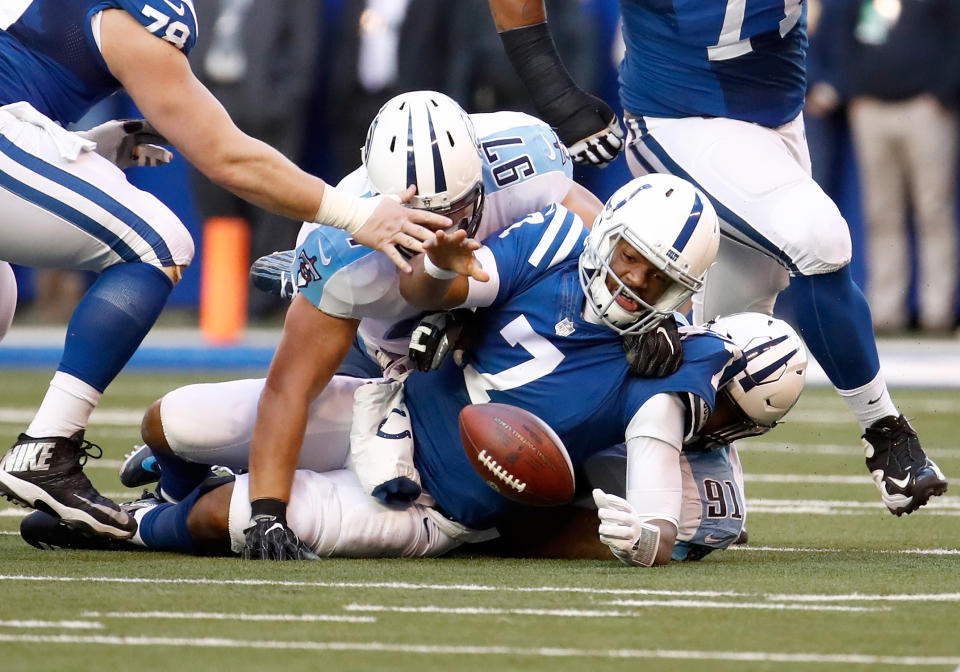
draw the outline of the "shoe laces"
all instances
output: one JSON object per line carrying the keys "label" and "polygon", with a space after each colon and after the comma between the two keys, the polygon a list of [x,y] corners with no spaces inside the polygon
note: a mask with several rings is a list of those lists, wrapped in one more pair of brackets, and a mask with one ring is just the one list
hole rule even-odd
{"label": "shoe laces", "polygon": [[88,458],[99,459],[103,457],[103,450],[99,445],[84,439],[78,439],[78,448],[80,452],[79,459],[79,464],[82,468],[86,463]]}

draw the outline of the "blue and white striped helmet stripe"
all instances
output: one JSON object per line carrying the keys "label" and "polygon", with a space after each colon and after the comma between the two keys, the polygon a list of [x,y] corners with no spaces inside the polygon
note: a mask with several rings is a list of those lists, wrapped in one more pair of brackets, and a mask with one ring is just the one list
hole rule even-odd
{"label": "blue and white striped helmet stripe", "polygon": [[414,149],[412,118],[412,107],[408,107],[408,127],[407,150],[407,174],[406,185],[417,184],[416,173],[416,163]]}
{"label": "blue and white striped helmet stripe", "polygon": [[690,213],[682,229],[674,242],[672,247],[679,252],[682,252],[684,248],[689,241],[698,223],[703,212],[703,204],[700,198],[699,194],[695,194],[695,200]]}
{"label": "blue and white striped helmet stripe", "polygon": [[433,159],[434,185],[433,193],[441,193],[446,191],[447,187],[444,170],[434,126],[429,104],[426,104],[427,117],[430,136]]}

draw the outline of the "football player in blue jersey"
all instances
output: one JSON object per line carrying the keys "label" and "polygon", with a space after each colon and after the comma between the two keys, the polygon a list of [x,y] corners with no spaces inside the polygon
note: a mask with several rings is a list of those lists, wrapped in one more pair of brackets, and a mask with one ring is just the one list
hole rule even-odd
{"label": "football player in blue jersey", "polygon": [[[789,285],[795,305],[795,326],[862,428],[867,466],[887,508],[897,516],[914,511],[947,490],[947,480],[936,464],[927,457],[913,428],[894,404],[881,371],[868,304],[849,272],[852,250],[848,226],[836,206],[812,178],[801,113],[805,96],[806,4],[803,0],[706,0],[694,3],[671,0],[620,0],[626,55],[620,67],[621,98],[627,127],[626,158],[634,175],[666,171],[691,181],[709,197],[719,214],[724,238],[704,293],[695,300],[694,317],[697,323],[744,309],[772,313],[777,294]],[[537,100],[571,84],[551,47],[542,0],[489,0],[512,61]],[[580,118],[593,108],[571,95],[556,98],[565,108],[558,116]]]}
{"label": "football player in blue jersey", "polygon": [[[359,246],[346,232],[332,232],[308,223],[302,228],[300,246],[289,259],[299,290],[286,317],[284,334],[265,381],[253,381],[262,391],[250,445],[234,444],[241,460],[250,462],[254,522],[249,529],[250,556],[260,557],[260,548],[271,548],[265,537],[289,499],[310,402],[319,395],[349,354],[367,372],[362,377],[378,376],[383,365],[396,375],[404,368],[411,332],[423,311],[408,304],[399,294],[397,269],[384,256]],[[469,117],[451,98],[430,90],[404,93],[387,102],[372,121],[363,152],[363,166],[343,180],[338,188],[357,195],[393,194],[413,179],[419,190],[411,205],[447,215],[467,234],[485,236],[554,201],[560,201],[592,221],[602,205],[594,196],[571,180],[570,160],[550,127],[528,115],[506,112]],[[164,494],[174,501],[186,496],[208,471],[202,463],[191,474],[182,469],[168,473],[163,482]],[[139,477],[146,459],[154,458],[162,471],[165,456],[143,448],[126,459],[120,475],[126,485],[149,482]],[[370,483],[374,493],[387,499],[416,498],[419,487],[396,476]],[[159,401],[152,410],[157,416],[175,413],[176,396]],[[208,429],[214,440],[220,431],[204,420],[189,432],[197,442]],[[163,435],[145,434],[148,444],[164,443]],[[474,121],[484,134],[478,144]],[[221,392],[215,387],[204,388],[215,397]]]}
{"label": "football player in blue jersey", "polygon": [[[165,205],[127,182],[120,168],[169,162],[171,154],[156,144],[169,142],[211,180],[260,206],[299,220],[315,220],[350,232],[357,242],[380,250],[402,268],[409,270],[396,245],[418,250],[431,226],[447,226],[450,220],[432,213],[404,208],[397,201],[412,197],[412,188],[392,197],[361,199],[339,191],[299,169],[277,151],[239,131],[218,102],[192,74],[187,57],[197,37],[193,0],[17,0],[0,6],[0,236],[0,259],[17,264],[98,271],[100,276],[77,307],[68,327],[63,357],[35,418],[0,462],[0,492],[18,503],[49,510],[79,526],[120,537],[130,536],[136,527],[127,514],[95,490],[80,468],[95,445],[84,440],[84,429],[105,388],[124,366],[160,313],[170,292],[193,256],[194,246],[187,229]],[[93,104],[123,88],[148,120],[112,121],[80,134],[68,132],[61,125],[78,120]],[[6,272],[0,285],[7,306],[15,289]]]}
{"label": "football player in blue jersey", "polygon": [[[233,550],[265,557],[312,557],[316,555],[435,555],[464,542],[489,537],[489,528],[518,506],[487,486],[460,448],[457,416],[464,405],[496,400],[533,411],[559,433],[575,466],[601,450],[626,439],[629,477],[626,494],[643,552],[631,554],[631,564],[667,563],[676,539],[681,501],[680,449],[685,436],[695,434],[708,412],[727,367],[741,357],[737,346],[703,329],[686,337],[683,367],[670,377],[645,379],[631,376],[620,341],[621,334],[649,331],[699,289],[716,252],[720,233],[713,208],[688,182],[664,174],[633,180],[612,196],[591,231],[564,206],[552,205],[490,237],[482,248],[462,230],[426,243],[432,261],[414,257],[415,274],[399,279],[405,298],[431,308],[459,306],[477,309],[480,327],[461,368],[450,359],[430,373],[413,372],[403,381],[335,377],[309,408],[288,506],[273,513],[262,547],[249,547],[251,478],[241,475],[232,486],[208,492],[209,485],[195,489],[177,505],[153,503],[134,512],[139,525],[135,540],[153,548],[195,550],[207,541],[230,539]],[[147,412],[148,433],[164,440],[152,448],[167,455],[160,484],[186,461],[245,467],[263,382],[236,381],[208,386],[188,386],[168,394],[158,412]],[[424,491],[411,506],[400,508],[370,496],[358,468],[394,475],[405,458],[413,464],[402,477]],[[322,279],[305,277],[301,296]],[[320,335],[310,334],[301,345],[308,350]]]}

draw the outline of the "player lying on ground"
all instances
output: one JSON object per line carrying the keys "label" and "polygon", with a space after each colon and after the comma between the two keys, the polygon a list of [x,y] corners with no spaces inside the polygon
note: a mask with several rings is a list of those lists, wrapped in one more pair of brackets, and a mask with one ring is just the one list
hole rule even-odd
{"label": "player lying on ground", "polygon": [[[661,492],[664,481],[676,484],[652,508],[629,489],[626,498],[639,502],[638,514],[660,521],[648,527],[662,538],[644,564],[669,561],[680,513],[680,450],[683,439],[711,406],[723,372],[741,353],[732,343],[710,332],[689,334],[684,345],[685,361],[678,373],[658,380],[631,377],[620,340],[621,333],[650,330],[698,289],[715,252],[718,235],[714,212],[688,183],[666,175],[630,182],[612,197],[589,235],[581,220],[561,206],[550,206],[492,237],[473,255],[476,242],[463,240],[465,233],[437,237],[435,264],[452,263],[463,273],[480,258],[490,281],[464,278],[439,280],[426,274],[420,261],[410,297],[429,298],[432,285],[441,285],[444,306],[475,307],[483,325],[461,368],[448,358],[435,372],[411,374],[403,383],[389,380],[372,383],[337,376],[312,405],[291,496],[290,527],[306,539],[306,545],[280,524],[268,530],[285,535],[267,538],[277,555],[436,555],[465,541],[488,537],[492,525],[517,506],[490,488],[474,470],[460,446],[457,415],[466,404],[492,400],[530,410],[552,426],[570,449],[575,466],[596,452],[625,441],[631,462]],[[243,468],[246,464],[262,381],[184,387],[165,396],[148,414],[144,431],[158,457],[169,447],[171,457]],[[197,488],[176,507],[165,504],[138,512],[139,539],[149,547],[194,550],[229,534],[235,550],[242,550],[249,523],[248,476],[240,476],[228,497],[227,489],[208,494]],[[381,468],[387,476],[402,471],[427,493],[406,509],[391,508],[371,496],[354,471],[343,469],[349,457],[353,465],[364,462],[363,453],[392,456]],[[180,460],[163,463],[161,486],[170,478],[185,478]],[[198,486],[206,473],[193,475]],[[196,523],[190,535],[188,516]]]}
{"label": "player lying on ground", "polygon": [[[310,402],[317,398],[357,341],[358,329],[364,352],[353,359],[376,358],[367,362],[367,375],[379,376],[379,369],[407,353],[410,330],[423,312],[409,305],[399,294],[397,269],[382,255],[357,246],[348,234],[307,225],[294,263],[299,291],[287,315],[282,338],[261,393],[249,456],[252,514],[259,522],[250,527],[248,543],[254,556],[269,547],[263,535],[282,514],[290,493]],[[506,112],[469,117],[454,101],[433,91],[404,93],[385,104],[371,124],[363,154],[364,165],[339,187],[356,195],[391,194],[413,179],[419,189],[412,206],[432,210],[451,217],[469,235],[485,236],[512,224],[515,220],[558,199],[592,223],[601,205],[591,194],[571,181],[571,166],[564,149],[548,126],[527,115]],[[164,482],[165,491],[173,500],[185,497],[195,486],[194,473],[178,483],[172,473]],[[390,481],[375,492],[388,499],[417,497],[417,488],[403,490],[406,481]],[[483,137],[478,145],[473,120],[482,125]]]}
{"label": "player lying on ground", "polygon": [[[732,440],[763,434],[779,422],[796,401],[802,389],[806,358],[798,336],[782,321],[759,314],[739,314],[718,320],[709,327],[733,341],[742,350],[744,367],[729,366],[713,411],[696,435],[685,439],[680,461],[682,501],[673,560],[698,559],[745,536],[746,512],[741,465]],[[623,445],[597,453],[586,460],[578,472],[579,491],[587,494],[575,505],[548,508],[516,507],[496,522],[500,537],[476,547],[475,552],[528,557],[573,558],[606,558],[611,551],[626,564],[635,564],[639,558],[631,551],[645,521],[627,500],[627,449]],[[392,526],[354,525],[369,520],[367,515],[344,518],[342,512],[350,507],[357,488],[336,487],[339,509],[325,503],[323,511],[341,514],[337,543],[327,541],[327,555],[377,554],[377,543],[364,535],[375,535]],[[76,535],[54,518],[38,512],[25,519],[20,529],[25,540],[41,548],[136,548]],[[201,499],[201,508],[193,507],[186,517],[187,529],[198,551],[200,539],[212,540],[210,518],[218,506],[223,510],[218,518],[224,545],[229,527],[230,485],[224,485],[217,493]],[[131,506],[155,506],[157,499],[147,499]],[[218,552],[214,543],[201,547],[208,552]],[[211,490],[224,480],[207,483],[204,488]],[[635,493],[642,487],[634,477],[632,487]],[[597,509],[599,505],[600,531],[597,536]],[[652,493],[650,497],[663,497],[666,493]],[[291,506],[300,508],[296,496]]]}

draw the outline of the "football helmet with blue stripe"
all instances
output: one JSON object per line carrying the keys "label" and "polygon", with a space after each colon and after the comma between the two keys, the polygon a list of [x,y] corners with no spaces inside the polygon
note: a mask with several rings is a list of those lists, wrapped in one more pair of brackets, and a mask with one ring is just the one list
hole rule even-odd
{"label": "football helmet with blue stripe", "polygon": [[[702,288],[707,270],[714,260],[718,249],[720,232],[717,215],[709,200],[690,183],[676,176],[664,174],[650,174],[630,181],[611,196],[593,226],[579,260],[580,284],[587,298],[589,308],[608,326],[619,333],[644,333],[652,329],[665,317],[683,305],[693,294]],[[616,274],[610,265],[620,240],[627,243],[669,279],[667,286],[655,301],[646,301]],[[622,303],[637,305],[636,310],[625,308]]]}
{"label": "football helmet with blue stripe", "polygon": [[381,194],[398,194],[412,184],[417,186],[417,192],[408,206],[454,217],[454,229],[463,228],[473,237],[481,220],[483,199],[482,158],[473,123],[467,114],[455,101],[444,94],[432,91],[414,91],[398,95],[384,104],[370,125],[362,153],[362,159],[374,191]]}

